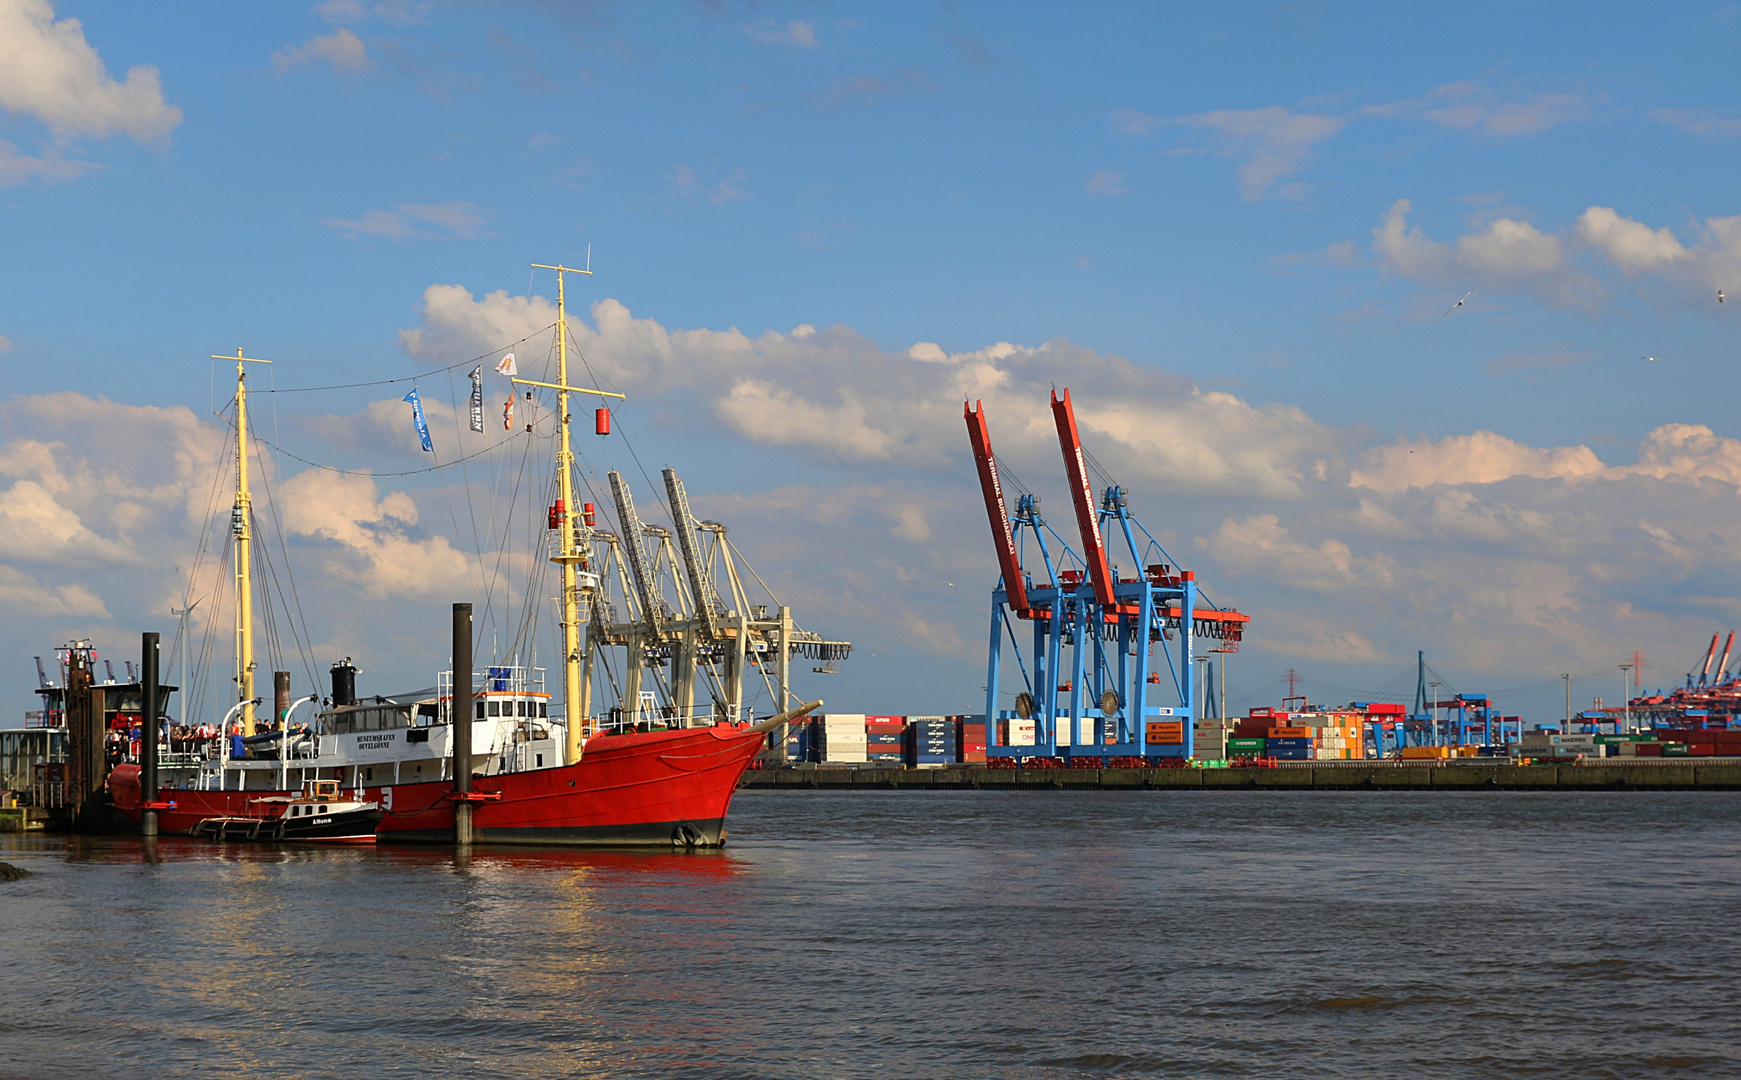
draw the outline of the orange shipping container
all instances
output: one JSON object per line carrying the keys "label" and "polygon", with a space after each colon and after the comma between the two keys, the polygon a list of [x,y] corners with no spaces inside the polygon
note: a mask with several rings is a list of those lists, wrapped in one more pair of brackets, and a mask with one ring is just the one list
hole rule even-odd
{"label": "orange shipping container", "polygon": [[1278,726],[1270,729],[1269,736],[1279,738],[1312,738],[1322,729],[1316,729],[1309,727]]}
{"label": "orange shipping container", "polygon": [[1183,722],[1178,721],[1147,722],[1146,729],[1146,741],[1151,744],[1162,745],[1177,745],[1183,743]]}
{"label": "orange shipping container", "polygon": [[1417,746],[1401,748],[1400,757],[1406,760],[1444,759],[1451,756],[1451,747]]}

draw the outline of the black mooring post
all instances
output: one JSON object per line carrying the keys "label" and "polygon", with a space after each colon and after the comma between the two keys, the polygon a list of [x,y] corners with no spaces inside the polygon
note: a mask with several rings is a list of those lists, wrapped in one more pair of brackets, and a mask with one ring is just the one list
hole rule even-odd
{"label": "black mooring post", "polygon": [[150,805],[158,801],[157,753],[159,726],[159,633],[145,631],[142,636],[141,676],[142,688],[140,768],[141,797],[142,801],[141,835],[156,836],[158,831],[158,814]]}
{"label": "black mooring post", "polygon": [[452,694],[450,712],[450,731],[455,798],[454,803],[455,844],[463,847],[472,843],[472,804],[466,797],[471,792],[471,743],[473,703],[472,666],[472,604],[456,602],[453,606],[452,641]]}

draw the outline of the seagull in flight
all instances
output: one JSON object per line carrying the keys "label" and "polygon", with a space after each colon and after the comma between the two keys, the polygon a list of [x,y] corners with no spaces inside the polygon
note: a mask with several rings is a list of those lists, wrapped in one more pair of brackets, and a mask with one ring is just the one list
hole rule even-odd
{"label": "seagull in flight", "polygon": [[1659,362],[1660,358],[1653,356],[1641,356],[1640,359],[1650,362]]}
{"label": "seagull in flight", "polygon": [[1449,309],[1445,313],[1446,317],[1458,308],[1462,307],[1467,299],[1472,295],[1473,290],[1470,290]]}
{"label": "seagull in flight", "polygon": [[1717,292],[1717,299],[1719,304],[1723,303],[1725,298],[1723,290],[1719,289]]}

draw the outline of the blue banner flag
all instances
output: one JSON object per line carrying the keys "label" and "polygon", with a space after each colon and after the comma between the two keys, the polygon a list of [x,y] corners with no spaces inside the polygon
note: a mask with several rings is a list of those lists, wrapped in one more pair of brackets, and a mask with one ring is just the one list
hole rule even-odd
{"label": "blue banner flag", "polygon": [[414,424],[421,442],[422,449],[427,452],[434,452],[423,409],[417,390],[415,388],[402,399],[412,405]]}

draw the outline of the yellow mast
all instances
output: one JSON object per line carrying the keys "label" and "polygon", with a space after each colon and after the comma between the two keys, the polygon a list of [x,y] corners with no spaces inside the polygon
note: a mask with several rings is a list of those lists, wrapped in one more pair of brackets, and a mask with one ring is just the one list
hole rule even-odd
{"label": "yellow mast", "polygon": [[597,576],[587,570],[588,552],[577,543],[574,524],[578,519],[574,499],[568,394],[583,393],[622,399],[622,394],[569,386],[567,365],[564,274],[570,272],[592,275],[589,269],[568,268],[560,265],[532,264],[536,268],[552,269],[558,273],[557,382],[549,383],[513,378],[511,383],[550,388],[557,391],[559,438],[556,464],[560,497],[567,516],[558,532],[557,550],[550,558],[562,567],[561,627],[563,650],[564,715],[567,726],[566,764],[579,761],[586,738],[580,651],[580,605],[583,594],[596,588]]}
{"label": "yellow mast", "polygon": [[236,410],[237,488],[232,514],[232,531],[235,541],[236,615],[235,657],[238,700],[242,703],[241,724],[244,735],[252,734],[255,721],[254,695],[253,621],[251,579],[251,498],[247,476],[247,427],[245,362],[267,363],[271,361],[245,357],[239,346],[234,357],[212,354],[213,359],[235,359],[237,372]]}

